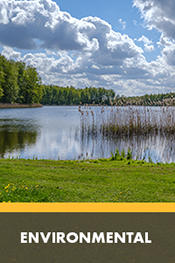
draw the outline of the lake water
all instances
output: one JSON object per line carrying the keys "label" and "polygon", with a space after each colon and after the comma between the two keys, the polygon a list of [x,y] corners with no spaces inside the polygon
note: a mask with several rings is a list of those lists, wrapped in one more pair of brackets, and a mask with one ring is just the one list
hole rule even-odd
{"label": "lake water", "polygon": [[[23,158],[54,159],[72,159],[110,157],[112,152],[114,153],[117,146],[120,152],[124,149],[126,153],[129,147],[133,152],[133,158],[146,159],[150,158],[155,162],[175,162],[175,137],[173,132],[169,135],[157,132],[156,134],[151,133],[143,136],[142,135],[132,134],[132,136],[125,135],[121,136],[115,136],[115,138],[108,138],[104,137],[99,134],[94,135],[84,134],[82,137],[82,121],[85,126],[90,125],[91,120],[84,117],[78,110],[78,106],[45,106],[41,108],[11,109],[0,109],[0,158],[15,157]],[[97,121],[100,107],[92,107],[89,111],[93,110]],[[170,114],[172,119],[174,115]],[[83,112],[87,112],[85,108]],[[160,116],[158,121],[161,121]],[[165,114],[169,114],[167,111]]]}

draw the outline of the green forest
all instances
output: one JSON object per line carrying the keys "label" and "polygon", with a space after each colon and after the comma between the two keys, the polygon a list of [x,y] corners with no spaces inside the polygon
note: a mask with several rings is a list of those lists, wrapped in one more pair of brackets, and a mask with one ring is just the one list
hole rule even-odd
{"label": "green forest", "polygon": [[43,85],[41,79],[35,68],[31,66],[26,66],[25,62],[16,62],[12,60],[7,60],[4,56],[0,55],[0,103],[14,103],[27,104],[40,103],[46,105],[77,105],[86,103],[91,104],[97,104],[101,103],[110,105],[110,101],[114,101],[115,97],[115,93],[112,89],[98,88],[91,87],[82,89],[77,89],[73,87],[63,87],[51,85]]}
{"label": "green forest", "polygon": [[47,85],[43,84],[40,76],[35,68],[31,66],[27,66],[24,62],[11,60],[6,59],[3,55],[0,54],[0,103],[8,103],[12,104],[16,103],[23,104],[27,104],[40,103],[44,105],[78,105],[83,104],[106,105],[127,106],[131,105],[144,106],[175,106],[175,93],[160,94],[154,95],[150,94],[150,95],[147,94],[143,96],[134,96],[130,97],[117,95],[113,89],[107,89],[99,87],[98,88],[92,87],[78,88],[72,87],[62,87],[58,85]]}
{"label": "green forest", "polygon": [[114,101],[116,106],[127,106],[131,105],[142,106],[175,106],[175,93],[171,92],[169,93],[163,94],[146,94],[143,96],[134,96],[130,97],[120,96],[118,95],[116,96]]}
{"label": "green forest", "polygon": [[52,104],[59,105],[69,105],[90,104],[105,104],[110,105],[111,101],[114,101],[115,97],[115,93],[112,89],[108,90],[104,88],[98,87],[100,88],[91,87],[87,87],[83,89],[77,89],[71,86],[72,87],[63,87],[48,85],[42,85],[43,95],[42,102],[40,103],[45,104],[54,105]]}
{"label": "green forest", "polygon": [[42,99],[42,90],[41,79],[39,75],[34,67],[28,66],[23,62],[16,62],[12,60],[7,60],[4,56],[0,55],[0,102],[5,103],[13,103],[28,104],[39,103]]}

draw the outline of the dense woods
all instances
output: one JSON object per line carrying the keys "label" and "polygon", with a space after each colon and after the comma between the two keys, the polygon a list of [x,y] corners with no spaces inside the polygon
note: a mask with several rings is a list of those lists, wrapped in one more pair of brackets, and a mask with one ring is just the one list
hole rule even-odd
{"label": "dense woods", "polygon": [[25,66],[27,65],[23,62],[16,62],[12,60],[7,60],[4,56],[0,55],[0,102],[5,103],[18,103],[29,104],[38,103],[41,101],[42,97],[42,92],[41,79],[38,74],[35,68],[30,66]]}
{"label": "dense woods", "polygon": [[150,94],[150,95],[127,97],[123,95],[121,96],[115,94],[114,90],[110,89],[90,87],[81,88],[67,87],[62,87],[55,85],[43,85],[41,79],[35,68],[31,66],[27,66],[24,62],[19,61],[15,62],[14,60],[8,60],[0,54],[0,103],[13,103],[26,104],[41,103],[45,105],[68,105],[91,104],[111,105],[122,106],[132,105],[143,106],[175,106],[175,93],[171,93],[154,95]]}
{"label": "dense woods", "polygon": [[48,85],[42,85],[43,93],[43,98],[41,102],[42,104],[46,104],[53,105],[53,104],[60,105],[69,105],[90,104],[105,104],[110,105],[111,101],[114,101],[115,96],[115,92],[112,89],[108,90],[104,88],[98,87],[100,88],[88,87],[90,88],[87,87],[83,89],[76,89],[73,87],[63,87]]}
{"label": "dense woods", "polygon": [[120,97],[118,94],[115,98],[114,105],[119,106],[127,106],[131,105],[142,106],[175,106],[175,93],[170,92],[172,93],[162,94],[164,93],[155,95],[151,94],[149,95],[147,94],[143,96],[128,97],[122,96]]}
{"label": "dense woods", "polygon": [[91,104],[96,103],[94,104],[104,103],[109,105],[111,100],[112,102],[115,97],[115,93],[112,89],[108,90],[104,88],[92,88],[76,89],[73,87],[62,87],[50,85],[42,85],[41,79],[35,68],[31,66],[26,66],[25,62],[16,62],[12,60],[7,60],[4,56],[0,55],[0,103],[13,103],[28,104],[39,103],[51,105],[55,104],[58,105],[77,105],[86,103]]}

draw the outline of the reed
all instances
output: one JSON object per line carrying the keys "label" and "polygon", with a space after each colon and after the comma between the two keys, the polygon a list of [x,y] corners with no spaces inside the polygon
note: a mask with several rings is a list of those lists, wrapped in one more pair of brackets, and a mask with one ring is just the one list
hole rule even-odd
{"label": "reed", "polygon": [[172,107],[135,107],[131,106],[127,107],[118,107],[114,106],[110,107],[93,107],[93,109],[87,106],[84,108],[78,107],[81,114],[81,136],[92,136],[108,138],[129,137],[134,135],[138,136],[157,135],[161,135],[168,136],[175,133],[175,109]]}

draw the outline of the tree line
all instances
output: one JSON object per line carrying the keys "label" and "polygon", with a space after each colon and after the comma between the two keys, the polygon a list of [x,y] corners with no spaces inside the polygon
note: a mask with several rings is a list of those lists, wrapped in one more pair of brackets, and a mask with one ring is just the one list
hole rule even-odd
{"label": "tree line", "polygon": [[116,96],[114,101],[114,105],[119,106],[127,106],[131,105],[142,106],[175,106],[175,93],[171,92],[169,93],[163,94],[146,94],[142,96],[138,96],[126,97],[123,95],[122,96],[118,95]]}
{"label": "tree line", "polygon": [[40,77],[35,68],[31,66],[27,66],[24,62],[19,61],[15,62],[14,60],[8,60],[0,54],[0,103],[10,103],[29,104],[38,103],[52,105],[77,105],[86,103],[91,104],[95,104],[104,103],[109,105],[111,100],[114,100],[115,96],[115,93],[112,89],[108,90],[104,88],[96,88],[92,87],[81,89],[76,89],[73,87],[62,87],[55,85],[43,85]]}
{"label": "tree line", "polygon": [[13,60],[8,60],[3,56],[0,53],[0,102],[3,103],[13,103],[28,104],[39,103],[42,99],[42,92],[41,79],[35,68],[31,66],[26,66],[26,64],[25,63],[20,61],[16,62]]}
{"label": "tree line", "polygon": [[115,97],[115,93],[112,89],[108,90],[104,88],[98,87],[100,88],[91,87],[81,88],[67,87],[62,87],[50,85],[42,85],[43,95],[43,97],[41,103],[43,104],[54,105],[52,104],[59,105],[69,105],[90,104],[105,104],[110,105],[111,101],[113,101]]}
{"label": "tree line", "polygon": [[79,88],[69,87],[62,87],[55,85],[47,85],[43,84],[39,75],[35,67],[27,66],[24,62],[11,60],[6,59],[3,55],[0,54],[0,103],[12,103],[27,104],[40,103],[46,105],[68,105],[91,104],[109,105],[124,106],[134,105],[141,106],[175,106],[175,93],[160,94],[154,95],[153,94],[141,96],[137,96],[127,97],[123,95],[116,95],[113,89],[98,88],[92,87]]}

